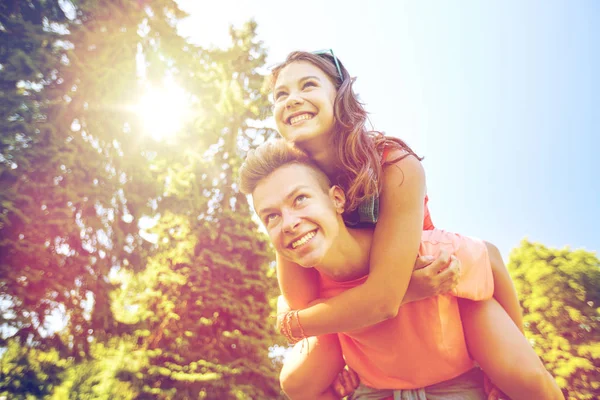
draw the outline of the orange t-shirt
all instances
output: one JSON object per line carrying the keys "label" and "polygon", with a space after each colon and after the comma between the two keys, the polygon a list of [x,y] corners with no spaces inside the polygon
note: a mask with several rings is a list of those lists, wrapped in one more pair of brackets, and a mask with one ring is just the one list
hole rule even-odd
{"label": "orange t-shirt", "polygon": [[[453,295],[442,295],[401,306],[396,317],[366,328],[338,334],[346,363],[357,372],[363,383],[370,387],[382,389],[411,389],[420,388],[451,379],[460,375],[473,367],[473,362],[468,355],[456,296],[479,300],[491,298],[493,291],[493,279],[486,246],[482,241],[435,229],[423,232],[419,254],[437,256],[443,248],[461,259],[461,281]],[[320,273],[321,297],[330,298],[366,281],[366,276],[353,281],[337,282]]]}

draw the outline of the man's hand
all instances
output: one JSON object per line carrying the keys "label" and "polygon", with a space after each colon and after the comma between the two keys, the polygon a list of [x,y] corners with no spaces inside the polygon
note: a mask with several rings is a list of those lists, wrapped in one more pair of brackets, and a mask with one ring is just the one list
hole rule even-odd
{"label": "man's hand", "polygon": [[442,251],[437,259],[430,256],[425,256],[417,258],[403,304],[446,293],[455,288],[459,281],[460,275],[460,262],[455,256],[450,256],[448,252]]}
{"label": "man's hand", "polygon": [[487,396],[487,400],[510,400],[510,398],[494,385],[486,374],[484,374],[484,390]]}
{"label": "man's hand", "polygon": [[358,375],[351,369],[347,365],[337,376],[331,386],[336,395],[337,395],[341,398],[351,395],[358,386],[360,382]]}

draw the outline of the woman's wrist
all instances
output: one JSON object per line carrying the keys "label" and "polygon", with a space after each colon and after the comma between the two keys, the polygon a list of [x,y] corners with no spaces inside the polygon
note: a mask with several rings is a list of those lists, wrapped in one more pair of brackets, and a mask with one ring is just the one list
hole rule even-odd
{"label": "woman's wrist", "polygon": [[293,310],[285,313],[281,319],[279,330],[282,335],[286,338],[289,343],[294,344],[308,337],[305,334],[304,330],[300,321],[299,310]]}

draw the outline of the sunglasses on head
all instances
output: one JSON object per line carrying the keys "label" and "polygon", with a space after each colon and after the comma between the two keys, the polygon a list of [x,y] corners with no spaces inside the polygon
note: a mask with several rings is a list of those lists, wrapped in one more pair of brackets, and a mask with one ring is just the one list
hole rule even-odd
{"label": "sunglasses on head", "polygon": [[343,81],[343,76],[339,62],[332,49],[326,49],[322,50],[310,52],[313,54],[316,55],[328,55],[332,57],[336,66],[336,67],[340,80]]}

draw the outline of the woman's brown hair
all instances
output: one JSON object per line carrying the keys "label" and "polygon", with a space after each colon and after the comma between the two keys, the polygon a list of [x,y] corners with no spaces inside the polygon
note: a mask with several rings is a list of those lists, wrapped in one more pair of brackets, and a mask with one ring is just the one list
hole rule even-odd
{"label": "woman's brown hair", "polygon": [[[347,211],[352,211],[357,208],[359,204],[367,198],[377,196],[381,187],[381,179],[383,166],[400,160],[408,155],[412,155],[421,160],[405,142],[398,138],[385,136],[382,132],[366,130],[367,113],[362,104],[358,99],[352,88],[355,78],[351,77],[339,59],[337,59],[342,76],[339,74],[333,54],[315,54],[307,52],[297,51],[289,54],[285,61],[272,70],[271,86],[273,88],[281,70],[291,63],[301,61],[307,61],[319,68],[331,79],[337,90],[334,106],[335,132],[333,139],[337,164],[341,167],[340,175],[330,177],[334,183],[343,187],[346,193],[347,202],[345,207]],[[402,156],[381,163],[383,151],[386,147],[393,149],[401,149],[407,153]]]}

